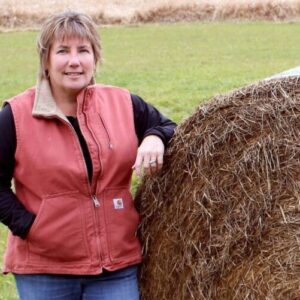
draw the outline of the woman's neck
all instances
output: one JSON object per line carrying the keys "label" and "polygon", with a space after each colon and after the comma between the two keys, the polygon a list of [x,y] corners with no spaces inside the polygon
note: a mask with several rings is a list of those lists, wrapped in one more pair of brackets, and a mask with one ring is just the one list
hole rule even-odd
{"label": "woman's neck", "polygon": [[66,102],[57,102],[56,101],[57,105],[64,114],[64,115],[69,116],[77,117],[77,102],[70,102],[64,101]]}
{"label": "woman's neck", "polygon": [[67,116],[72,116],[76,117],[77,113],[77,95],[69,93],[62,93],[58,91],[52,90],[53,96],[55,101],[57,105],[63,113]]}

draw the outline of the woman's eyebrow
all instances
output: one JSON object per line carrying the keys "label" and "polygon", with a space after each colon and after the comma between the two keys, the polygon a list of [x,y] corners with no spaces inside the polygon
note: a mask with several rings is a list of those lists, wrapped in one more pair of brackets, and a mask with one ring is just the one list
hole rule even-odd
{"label": "woman's eyebrow", "polygon": [[[77,46],[77,48],[90,48],[92,47],[88,44],[84,44]],[[59,44],[58,46],[57,44],[57,48],[70,48],[71,46],[63,44]]]}
{"label": "woman's eyebrow", "polygon": [[56,46],[58,48],[70,48],[70,46],[65,45],[61,44]]}
{"label": "woman's eyebrow", "polygon": [[87,44],[83,44],[85,45],[81,45],[76,48],[90,48],[91,46]]}

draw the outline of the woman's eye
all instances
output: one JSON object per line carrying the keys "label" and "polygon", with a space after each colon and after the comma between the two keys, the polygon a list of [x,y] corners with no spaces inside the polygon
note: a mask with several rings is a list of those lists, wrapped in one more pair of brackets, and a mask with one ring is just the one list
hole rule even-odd
{"label": "woman's eye", "polygon": [[89,50],[87,49],[81,49],[80,52],[85,53],[89,53]]}
{"label": "woman's eye", "polygon": [[58,54],[63,53],[67,52],[65,51],[67,50],[61,49],[57,51]]}

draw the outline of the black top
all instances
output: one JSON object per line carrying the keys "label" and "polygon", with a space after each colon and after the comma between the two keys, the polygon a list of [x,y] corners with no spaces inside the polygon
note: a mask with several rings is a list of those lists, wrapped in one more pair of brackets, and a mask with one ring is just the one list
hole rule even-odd
{"label": "black top", "polygon": [[[27,210],[18,199],[11,189],[11,182],[13,175],[15,163],[16,137],[16,131],[12,111],[10,105],[6,105],[0,112],[0,200],[0,221],[10,228],[13,234],[25,238],[35,217],[35,215]],[[131,98],[133,106],[135,130],[140,144],[145,137],[149,135],[158,135],[166,146],[173,134],[176,124],[164,116],[154,107],[146,102],[138,96],[131,94]],[[92,164],[89,152],[85,141],[80,129],[77,119],[73,117],[67,117],[74,128],[78,136],[87,167],[89,178],[90,182],[92,178]]]}

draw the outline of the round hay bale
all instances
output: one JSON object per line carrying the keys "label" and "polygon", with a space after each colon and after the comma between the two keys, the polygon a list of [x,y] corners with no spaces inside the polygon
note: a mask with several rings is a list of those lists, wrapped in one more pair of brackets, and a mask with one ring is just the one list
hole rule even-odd
{"label": "round hay bale", "polygon": [[145,179],[137,193],[136,202],[142,217],[140,232],[144,253],[144,261],[141,271],[141,291],[143,300],[260,299],[300,299],[300,143],[300,77],[289,77],[284,79],[263,81],[214,98],[208,103],[200,106],[193,115],[179,125],[165,157],[165,165],[161,173],[151,178]]}

